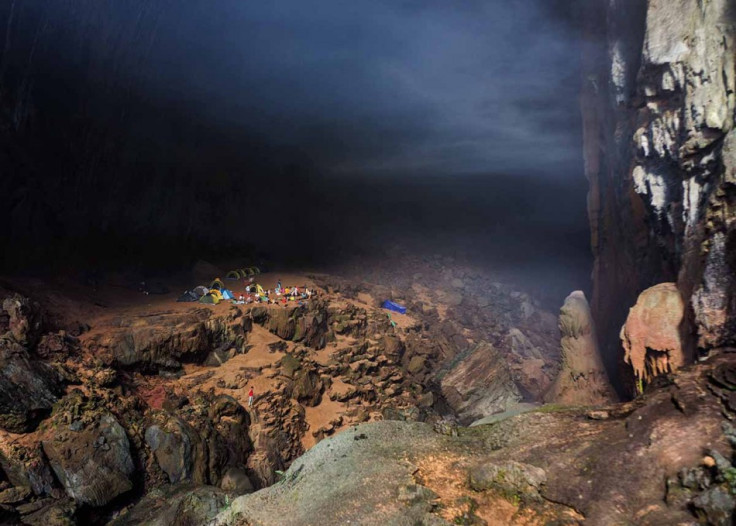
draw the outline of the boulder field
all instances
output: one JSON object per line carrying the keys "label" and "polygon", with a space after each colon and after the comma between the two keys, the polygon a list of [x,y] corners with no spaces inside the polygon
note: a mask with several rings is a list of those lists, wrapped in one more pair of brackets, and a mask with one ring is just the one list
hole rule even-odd
{"label": "boulder field", "polygon": [[[735,507],[732,459],[736,433],[731,422],[736,415],[736,354],[729,348],[714,350],[701,364],[655,369],[633,401],[617,403],[596,345],[595,327],[584,293],[572,292],[556,317],[538,299],[470,266],[444,257],[405,257],[392,263],[390,273],[376,269],[359,281],[348,267],[342,274],[300,276],[317,294],[302,306],[176,303],[177,294],[152,297],[105,287],[81,293],[76,285],[19,281],[23,294],[4,288],[0,325],[3,360],[14,361],[13,375],[0,376],[0,389],[7,401],[0,408],[0,519],[6,523],[39,524],[273,525],[304,524],[653,524],[728,523]],[[632,308],[631,322],[621,330],[636,347],[649,320],[670,319],[659,292],[673,287],[666,284]],[[385,298],[406,305],[407,315],[391,313],[378,307]],[[266,283],[282,277],[268,274],[260,278]],[[251,387],[255,394],[253,406],[247,403]],[[656,333],[669,334],[671,323]]]}
{"label": "boulder field", "polygon": [[[69,281],[3,280],[0,298],[0,358],[4,365],[0,375],[0,512],[4,522],[35,524],[141,524],[200,524],[212,519],[239,496],[278,484],[294,461],[319,444],[369,421],[422,422],[452,435],[462,426],[492,414],[526,410],[542,400],[560,366],[559,335],[556,316],[531,296],[469,266],[435,256],[408,260],[405,270],[399,268],[358,281],[347,270],[341,278],[334,275],[300,276],[317,294],[304,304],[264,305],[177,303],[178,294],[148,296],[101,282],[90,289]],[[409,309],[405,316],[380,309],[384,298],[403,303]],[[264,284],[283,276],[261,275]],[[249,406],[247,392],[254,388],[254,405]]]}
{"label": "boulder field", "polygon": [[736,432],[731,422],[735,415],[729,404],[736,366],[736,355],[725,350],[700,366],[686,368],[666,383],[630,403],[600,406],[595,409],[547,406],[486,425],[458,429],[455,433],[426,423],[378,422],[356,426],[323,441],[294,462],[276,485],[234,500],[211,524],[222,526],[377,524],[401,525],[502,524],[698,524],[730,524],[735,502],[732,458]]}

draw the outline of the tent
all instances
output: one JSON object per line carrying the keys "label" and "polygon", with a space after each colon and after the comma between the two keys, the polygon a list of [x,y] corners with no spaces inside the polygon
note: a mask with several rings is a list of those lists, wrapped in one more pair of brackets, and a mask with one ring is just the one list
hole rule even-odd
{"label": "tent", "polygon": [[206,287],[201,285],[196,287],[195,287],[192,292],[196,294],[198,298],[203,296],[207,294],[210,290]]}
{"label": "tent", "polygon": [[223,299],[223,295],[221,291],[221,290],[213,288],[208,293],[214,296],[219,300],[217,301],[222,301]]}
{"label": "tent", "polygon": [[406,307],[403,306],[388,300],[387,300],[382,303],[382,308],[403,314],[407,313],[406,312]]}
{"label": "tent", "polygon": [[229,300],[234,299],[234,297],[231,291],[227,289],[223,289],[221,292],[222,298],[225,300]]}
{"label": "tent", "polygon": [[229,272],[228,272],[226,276],[226,279],[235,280],[237,280],[241,278],[240,272],[237,270],[233,270]]}
{"label": "tent", "polygon": [[256,284],[256,291],[259,296],[265,296],[265,292],[264,290],[260,284]]}
{"label": "tent", "polygon": [[197,302],[199,299],[201,295],[200,295],[193,291],[189,290],[183,293],[177,300],[177,302]]}
{"label": "tent", "polygon": [[217,305],[220,301],[220,299],[214,295],[210,293],[209,293],[199,298],[199,302],[206,304],[212,304]]}
{"label": "tent", "polygon": [[255,275],[257,275],[261,273],[260,269],[258,267],[252,266],[253,267],[248,267],[244,269],[248,274],[248,276]]}
{"label": "tent", "polygon": [[211,283],[209,288],[212,289],[221,290],[225,288],[224,284],[220,278],[217,278]]}

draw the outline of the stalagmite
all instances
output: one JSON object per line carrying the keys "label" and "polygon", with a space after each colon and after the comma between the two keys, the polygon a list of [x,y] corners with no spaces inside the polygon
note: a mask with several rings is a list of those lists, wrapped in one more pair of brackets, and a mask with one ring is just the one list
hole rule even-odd
{"label": "stalagmite", "polygon": [[561,332],[562,368],[557,378],[545,397],[546,401],[559,403],[580,405],[601,404],[613,401],[616,397],[610,384],[602,362],[597,343],[594,325],[587,299],[582,291],[574,291],[566,299],[560,311],[559,326]]}

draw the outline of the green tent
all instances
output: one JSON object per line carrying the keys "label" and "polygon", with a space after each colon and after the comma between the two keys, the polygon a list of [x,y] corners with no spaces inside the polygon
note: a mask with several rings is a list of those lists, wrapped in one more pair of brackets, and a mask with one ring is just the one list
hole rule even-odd
{"label": "green tent", "polygon": [[201,297],[198,302],[206,304],[211,304],[215,305],[219,303],[220,299],[212,293],[209,293]]}

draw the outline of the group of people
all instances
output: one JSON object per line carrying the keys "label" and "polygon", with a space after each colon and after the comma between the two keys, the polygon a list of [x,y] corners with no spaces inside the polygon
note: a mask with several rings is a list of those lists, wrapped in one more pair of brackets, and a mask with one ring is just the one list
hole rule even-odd
{"label": "group of people", "polygon": [[284,287],[279,279],[274,290],[264,289],[260,284],[254,283],[252,278],[245,282],[245,294],[240,294],[235,303],[249,304],[254,303],[281,304],[287,305],[289,301],[302,301],[311,299],[314,294],[305,284],[301,287],[296,286],[288,287]]}

